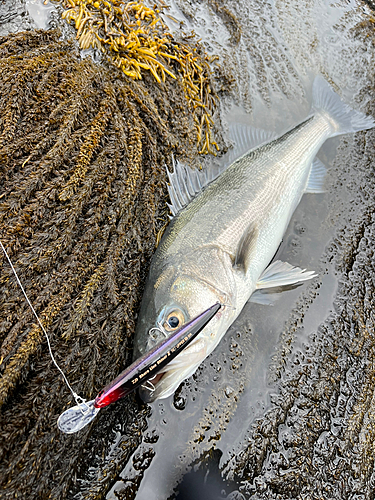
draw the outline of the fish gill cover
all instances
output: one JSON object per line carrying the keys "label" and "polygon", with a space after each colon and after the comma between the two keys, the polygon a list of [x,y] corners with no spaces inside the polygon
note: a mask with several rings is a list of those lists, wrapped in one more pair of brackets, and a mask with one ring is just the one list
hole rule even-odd
{"label": "fish gill cover", "polygon": [[[144,71],[139,81],[111,66],[107,69],[81,57],[74,41],[61,39],[59,30],[25,32],[0,38],[0,172],[0,234],[30,299],[49,334],[56,358],[77,392],[90,398],[129,362],[135,318],[149,259],[154,249],[158,232],[167,220],[165,163],[172,152],[190,156],[197,152],[198,133],[190,108],[186,106],[186,88],[181,79],[162,78],[167,62],[153,71]],[[44,337],[25,301],[5,258],[1,254],[0,355],[0,487],[6,498],[66,498],[75,476],[71,471],[77,469],[89,432],[84,430],[77,441],[60,434],[56,425],[57,417],[68,405],[71,398],[49,356]],[[127,414],[123,437],[124,460],[139,443],[146,410],[139,413],[133,400],[120,403],[118,411]],[[103,454],[107,442],[103,439],[89,452]],[[110,419],[98,424],[109,432],[113,423]],[[199,65],[200,56],[195,54],[192,64]]]}

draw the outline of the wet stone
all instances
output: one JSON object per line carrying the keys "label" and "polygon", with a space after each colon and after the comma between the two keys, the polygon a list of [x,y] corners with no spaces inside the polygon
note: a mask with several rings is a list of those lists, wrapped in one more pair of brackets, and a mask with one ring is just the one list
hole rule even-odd
{"label": "wet stone", "polygon": [[174,406],[177,410],[184,410],[186,406],[187,403],[186,398],[179,396],[180,397],[175,397],[173,402]]}

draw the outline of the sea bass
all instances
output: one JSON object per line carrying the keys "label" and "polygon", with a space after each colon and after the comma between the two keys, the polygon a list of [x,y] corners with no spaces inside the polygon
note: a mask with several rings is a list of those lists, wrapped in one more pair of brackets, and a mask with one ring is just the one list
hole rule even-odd
{"label": "sea bass", "polygon": [[[142,355],[182,325],[217,302],[225,305],[195,340],[146,386],[140,389],[141,396],[146,402],[170,396],[182,381],[193,374],[199,365],[215,348],[249,299],[255,299],[262,289],[296,284],[314,277],[314,273],[279,261],[269,265],[278,248],[292,215],[305,192],[322,192],[323,167],[315,157],[323,143],[330,137],[375,127],[374,119],[345,105],[326,81],[319,76],[314,79],[312,111],[309,117],[280,137],[249,151],[231,164],[223,173],[194,196],[199,178],[186,170],[184,186],[172,185],[170,191],[173,212],[177,212],[166,231],[153,257],[137,323],[134,358]],[[189,198],[193,198],[185,207],[181,208]]]}

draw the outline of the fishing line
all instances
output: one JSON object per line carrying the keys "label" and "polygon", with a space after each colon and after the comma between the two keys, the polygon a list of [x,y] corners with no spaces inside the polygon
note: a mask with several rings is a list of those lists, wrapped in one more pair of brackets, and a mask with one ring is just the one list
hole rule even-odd
{"label": "fishing line", "polygon": [[3,251],[6,257],[24,296],[38,323],[42,330],[44,334],[47,341],[50,356],[54,364],[61,374],[67,386],[71,392],[78,406],[85,405],[86,401],[85,399],[81,397],[74,391],[69,383],[67,378],[55,359],[52,350],[50,342],[48,335],[41,322],[26,293],[19,278],[15,269],[7,252],[0,239],[0,244]]}

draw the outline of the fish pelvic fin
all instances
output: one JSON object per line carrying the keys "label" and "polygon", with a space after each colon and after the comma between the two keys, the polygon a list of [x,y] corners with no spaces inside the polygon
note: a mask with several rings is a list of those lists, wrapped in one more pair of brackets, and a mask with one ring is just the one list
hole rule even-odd
{"label": "fish pelvic fin", "polygon": [[324,164],[317,158],[315,158],[312,164],[305,193],[324,193],[325,191],[324,186],[324,182],[327,170]]}
{"label": "fish pelvic fin", "polygon": [[276,301],[280,298],[281,294],[281,292],[279,291],[272,293],[268,291],[260,290],[255,290],[251,296],[249,300],[249,302],[262,305],[273,306]]}
{"label": "fish pelvic fin", "polygon": [[256,288],[249,300],[249,302],[263,305],[268,305],[272,306],[280,297],[283,292],[287,290],[291,290],[302,285],[303,282],[318,276],[314,271],[306,271],[306,270],[278,260],[272,263],[264,270],[257,283]]}
{"label": "fish pelvic fin", "polygon": [[333,89],[321,76],[317,76],[313,83],[313,95],[312,106],[313,110],[326,112],[333,123],[335,130],[332,132],[331,137],[338,135],[355,132],[372,128],[375,126],[374,118],[352,108],[343,102],[337,93]]}

